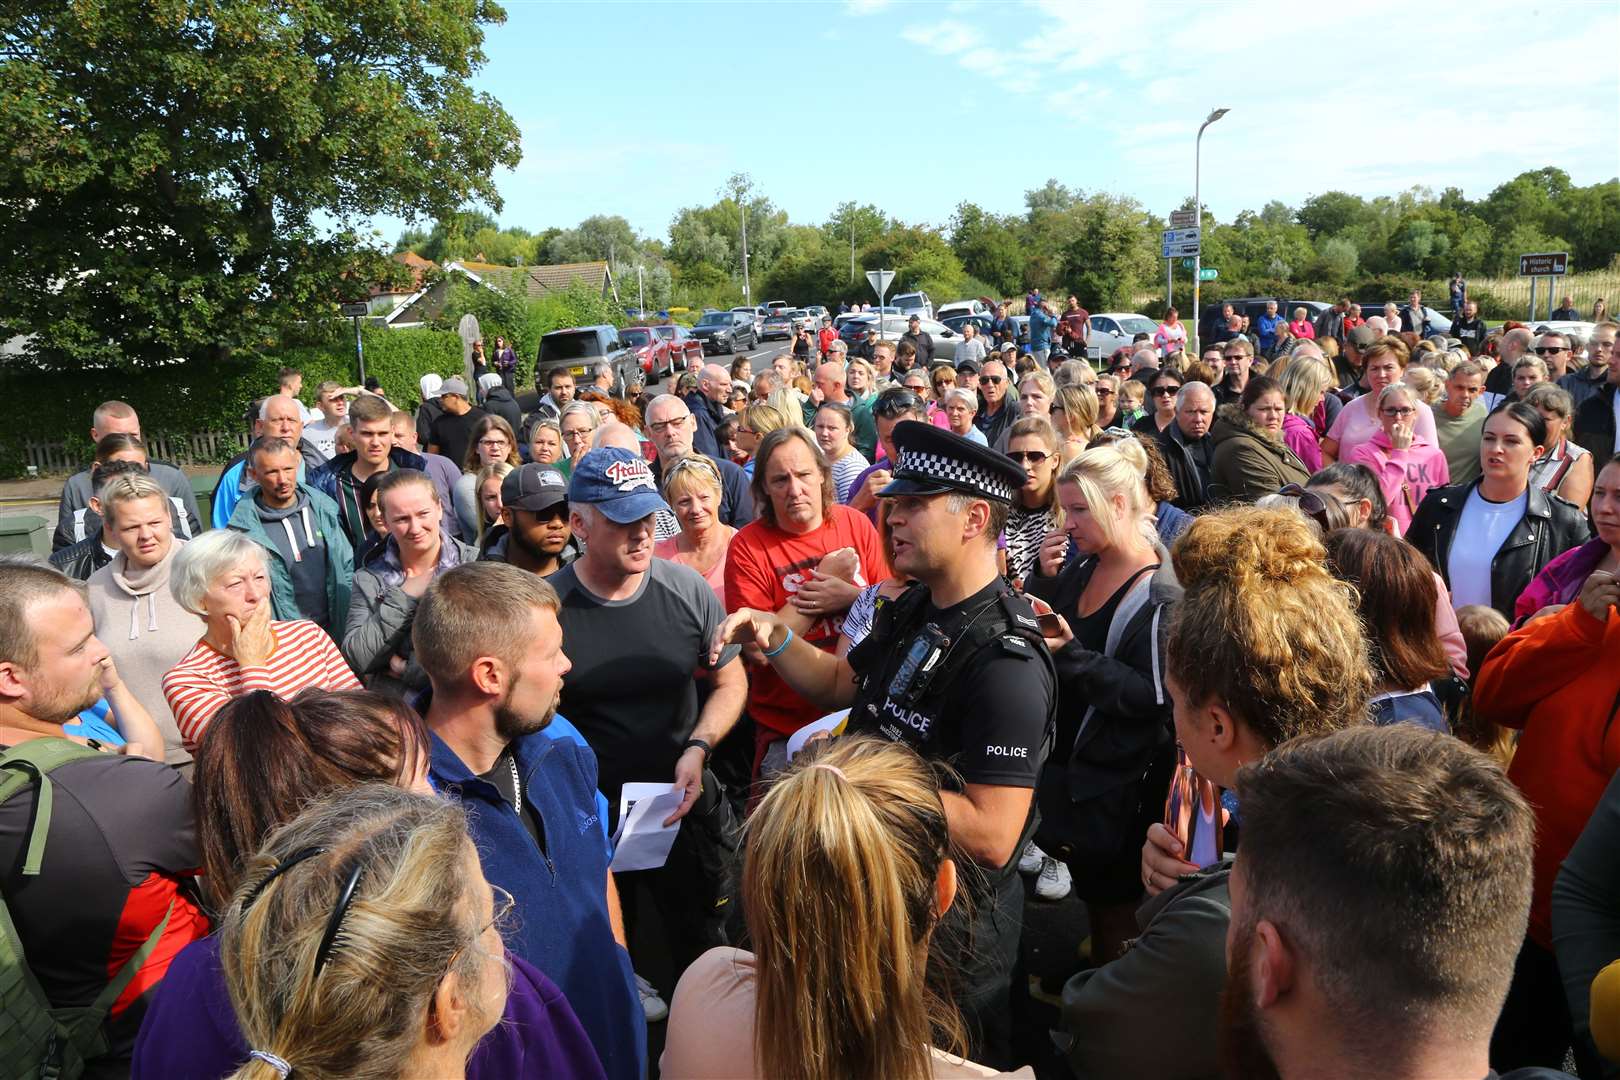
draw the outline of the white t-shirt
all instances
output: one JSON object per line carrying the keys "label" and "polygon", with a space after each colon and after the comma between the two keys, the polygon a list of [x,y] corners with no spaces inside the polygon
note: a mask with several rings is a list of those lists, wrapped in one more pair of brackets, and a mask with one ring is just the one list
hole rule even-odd
{"label": "white t-shirt", "polygon": [[1528,490],[1510,502],[1496,503],[1485,499],[1477,486],[1470,493],[1461,514],[1448,556],[1449,583],[1453,608],[1459,609],[1468,605],[1492,606],[1491,573],[1493,560],[1505,540],[1527,511]]}
{"label": "white t-shirt", "polygon": [[336,454],[337,427],[326,422],[324,415],[317,422],[305,425],[303,437],[313,444],[327,460],[331,460]]}

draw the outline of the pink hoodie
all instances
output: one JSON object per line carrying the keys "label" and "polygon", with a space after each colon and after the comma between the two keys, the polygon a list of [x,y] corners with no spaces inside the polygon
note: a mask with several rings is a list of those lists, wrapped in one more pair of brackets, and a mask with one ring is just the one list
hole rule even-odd
{"label": "pink hoodie", "polygon": [[1413,513],[1430,489],[1449,484],[1449,468],[1444,452],[1420,435],[1414,434],[1412,445],[1404,450],[1395,449],[1386,433],[1380,429],[1369,440],[1352,448],[1344,460],[1365,465],[1377,475],[1388,506],[1388,515],[1399,523],[1403,535],[1410,526]]}

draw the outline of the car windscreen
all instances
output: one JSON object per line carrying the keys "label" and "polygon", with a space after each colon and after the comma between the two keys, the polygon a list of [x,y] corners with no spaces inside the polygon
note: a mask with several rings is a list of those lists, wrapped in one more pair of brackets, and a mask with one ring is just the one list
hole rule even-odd
{"label": "car windscreen", "polygon": [[730,313],[709,313],[702,316],[696,325],[700,327],[719,327],[731,325],[733,320]]}
{"label": "car windscreen", "polygon": [[596,332],[581,331],[549,334],[542,338],[541,351],[541,361],[569,360],[599,356]]}
{"label": "car windscreen", "polygon": [[648,329],[631,327],[620,331],[621,340],[627,345],[634,347],[639,347],[649,344],[651,340],[651,333]]}
{"label": "car windscreen", "polygon": [[1119,320],[1123,332],[1132,334],[1141,333],[1151,334],[1155,332],[1155,324],[1149,319],[1137,317],[1132,317]]}
{"label": "car windscreen", "polygon": [[677,327],[669,325],[653,327],[653,332],[662,339],[671,340],[677,336]]}

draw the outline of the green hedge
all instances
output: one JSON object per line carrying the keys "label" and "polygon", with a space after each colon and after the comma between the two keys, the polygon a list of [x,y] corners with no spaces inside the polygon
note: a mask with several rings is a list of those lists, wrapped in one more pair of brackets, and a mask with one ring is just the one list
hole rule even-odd
{"label": "green hedge", "polygon": [[[246,407],[254,399],[276,390],[279,367],[295,366],[304,372],[303,401],[313,406],[315,387],[328,378],[350,385],[357,382],[353,338],[347,323],[334,323],[334,332],[305,333],[305,342],[267,351],[262,355],[210,365],[198,362],[157,369],[57,372],[0,370],[0,398],[10,403],[7,420],[0,430],[0,476],[13,477],[25,474],[25,442],[65,442],[83,459],[90,457],[88,430],[93,409],[103,401],[116,398],[135,406],[146,433],[170,435],[241,430]],[[368,327],[362,331],[366,373],[377,378],[394,404],[413,409],[419,402],[418,379],[429,371],[448,376],[463,371],[462,344],[453,332],[437,329],[390,330]]]}

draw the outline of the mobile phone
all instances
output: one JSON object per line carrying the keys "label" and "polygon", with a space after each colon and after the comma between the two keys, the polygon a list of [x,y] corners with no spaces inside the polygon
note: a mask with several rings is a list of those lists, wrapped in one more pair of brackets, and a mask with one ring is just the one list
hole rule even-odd
{"label": "mobile phone", "polygon": [[1061,618],[1050,609],[1044,612],[1038,612],[1036,617],[1038,626],[1043,637],[1059,637],[1062,633]]}

